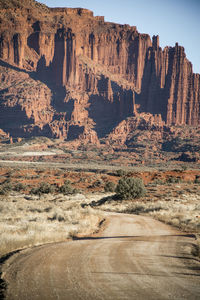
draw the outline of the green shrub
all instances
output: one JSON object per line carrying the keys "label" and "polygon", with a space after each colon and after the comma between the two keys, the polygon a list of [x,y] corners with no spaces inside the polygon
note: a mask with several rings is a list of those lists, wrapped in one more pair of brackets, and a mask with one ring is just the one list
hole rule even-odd
{"label": "green shrub", "polygon": [[13,190],[20,192],[18,191],[26,190],[26,185],[25,185],[21,183],[17,183],[14,187],[13,189],[15,189]]}
{"label": "green shrub", "polygon": [[187,166],[186,165],[182,165],[182,167],[181,165],[182,171],[186,171],[187,170]]}
{"label": "green shrub", "polygon": [[9,192],[3,187],[5,186],[0,186],[0,195],[5,195]]}
{"label": "green shrub", "polygon": [[63,185],[59,188],[59,192],[65,194],[65,195],[77,193],[77,190],[75,189],[71,186],[71,182],[68,180],[67,179],[64,183],[64,185]]}
{"label": "green shrub", "polygon": [[145,195],[146,191],[144,184],[142,180],[138,178],[134,178],[124,177],[125,178],[121,178],[118,183],[115,190],[116,194],[116,197],[123,200],[124,199],[128,199],[139,198]]}
{"label": "green shrub", "polygon": [[3,187],[5,190],[10,191],[14,188],[13,187],[11,183],[9,182],[8,182],[4,184]]}
{"label": "green shrub", "polygon": [[157,178],[153,180],[153,184],[158,185],[163,185],[166,183],[164,181],[158,178]]}
{"label": "green shrub", "polygon": [[115,191],[115,187],[116,187],[114,183],[110,181],[106,182],[106,183],[104,187],[104,191],[107,192],[114,192]]}
{"label": "green shrub", "polygon": [[5,195],[9,193],[13,188],[12,184],[10,183],[6,183],[8,182],[5,183],[0,185],[0,195]]}
{"label": "green shrub", "polygon": [[7,182],[5,183],[0,185],[0,195],[5,195],[9,193],[13,188],[12,184],[9,182],[10,183]]}
{"label": "green shrub", "polygon": [[177,177],[170,176],[167,180],[167,183],[180,183],[181,181],[181,179]]}
{"label": "green shrub", "polygon": [[46,194],[55,192],[55,190],[54,186],[53,186],[48,183],[42,182],[39,187],[35,188],[32,188],[31,190],[31,194],[35,194],[39,195],[42,194]]}
{"label": "green shrub", "polygon": [[94,182],[92,185],[92,187],[98,187],[102,186],[103,182],[101,179],[99,179],[95,181]]}
{"label": "green shrub", "polygon": [[48,183],[47,183],[44,182],[40,184],[39,189],[40,192],[45,194],[52,193],[55,191],[54,186],[53,186]]}
{"label": "green shrub", "polygon": [[127,175],[127,172],[121,169],[120,169],[116,171],[116,176],[122,177]]}
{"label": "green shrub", "polygon": [[194,181],[194,183],[199,184],[200,184],[200,176],[198,175],[196,175],[196,177]]}

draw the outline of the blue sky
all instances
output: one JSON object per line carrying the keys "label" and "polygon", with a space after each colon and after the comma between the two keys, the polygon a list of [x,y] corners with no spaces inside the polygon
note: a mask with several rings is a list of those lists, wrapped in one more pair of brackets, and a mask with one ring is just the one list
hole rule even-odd
{"label": "blue sky", "polygon": [[187,57],[192,63],[194,72],[200,73],[200,0],[39,0],[39,2],[43,3],[50,7],[80,7],[87,8],[94,11],[94,15],[100,15],[105,16],[105,20],[122,24],[127,24],[137,26],[138,31],[141,33],[147,33],[151,36],[159,34],[160,40],[160,45],[163,49],[166,46],[174,46],[176,42],[185,48]]}

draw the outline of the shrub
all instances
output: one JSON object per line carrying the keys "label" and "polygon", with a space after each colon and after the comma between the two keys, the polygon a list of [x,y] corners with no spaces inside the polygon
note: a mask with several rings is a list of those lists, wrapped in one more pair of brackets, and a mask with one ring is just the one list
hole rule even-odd
{"label": "shrub", "polygon": [[76,192],[78,191],[71,186],[71,182],[68,180],[67,179],[64,183],[64,185],[63,185],[59,188],[59,192],[65,194],[65,195],[70,194],[78,193]]}
{"label": "shrub", "polygon": [[3,187],[5,186],[0,186],[0,195],[5,195],[9,192]]}
{"label": "shrub", "polygon": [[127,172],[121,169],[120,169],[116,171],[116,176],[122,177],[127,175]]}
{"label": "shrub", "polygon": [[171,176],[167,179],[167,183],[180,183],[181,181],[181,179],[176,177]]}
{"label": "shrub", "polygon": [[55,192],[54,191],[54,186],[53,186],[48,183],[43,182],[43,183],[40,184],[39,189],[40,192],[46,194]]}
{"label": "shrub", "polygon": [[106,183],[104,187],[105,192],[114,192],[115,190],[115,184],[113,182],[110,181],[106,182]]}
{"label": "shrub", "polygon": [[25,185],[21,183],[17,183],[14,187],[14,190],[20,192],[18,191],[26,190],[26,185]]}
{"label": "shrub", "polygon": [[32,194],[38,194],[38,195],[42,194],[46,194],[55,192],[55,190],[54,186],[53,186],[48,183],[42,182],[39,187],[35,188],[32,188],[31,191]]}
{"label": "shrub", "polygon": [[102,186],[103,182],[101,179],[99,179],[95,181],[92,185],[92,187],[98,187]]}
{"label": "shrub", "polygon": [[153,184],[158,185],[163,185],[166,183],[164,181],[158,178],[157,178],[153,180]]}
{"label": "shrub", "polygon": [[0,186],[0,195],[5,195],[9,193],[12,189],[13,188],[11,183],[5,183],[1,185]]}
{"label": "shrub", "polygon": [[182,165],[182,167],[181,165],[182,171],[186,171],[187,170],[187,166],[186,165]]}
{"label": "shrub", "polygon": [[200,176],[198,175],[197,174],[194,182],[194,183],[199,184],[200,184]]}
{"label": "shrub", "polygon": [[10,191],[14,188],[13,187],[11,183],[10,182],[6,182],[3,186],[4,189],[9,192]]}
{"label": "shrub", "polygon": [[118,183],[115,190],[116,194],[116,197],[123,200],[124,199],[128,199],[139,198],[145,195],[146,191],[144,184],[142,180],[138,178],[132,178],[124,177],[126,178],[121,178]]}

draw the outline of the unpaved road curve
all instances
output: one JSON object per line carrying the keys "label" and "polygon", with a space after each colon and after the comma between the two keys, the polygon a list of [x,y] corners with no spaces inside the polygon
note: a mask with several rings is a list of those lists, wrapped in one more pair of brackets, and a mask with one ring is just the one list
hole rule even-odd
{"label": "unpaved road curve", "polygon": [[108,224],[100,236],[38,247],[21,252],[10,259],[4,269],[4,279],[8,281],[7,299],[14,300],[20,300],[71,299],[75,300],[82,299],[103,299],[107,300],[112,299],[149,299],[159,300],[166,299],[200,299],[200,262],[189,254],[189,249],[193,239],[183,235],[170,227],[150,218],[142,216],[111,214],[108,217]]}

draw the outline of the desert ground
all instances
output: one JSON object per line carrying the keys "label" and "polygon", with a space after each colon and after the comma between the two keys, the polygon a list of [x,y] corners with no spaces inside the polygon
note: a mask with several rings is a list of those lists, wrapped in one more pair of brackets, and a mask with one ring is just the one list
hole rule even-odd
{"label": "desert ground", "polygon": [[184,234],[151,218],[142,216],[109,213],[105,214],[106,220],[105,228],[98,235],[78,237],[71,241],[36,247],[20,252],[7,261],[3,268],[4,278],[8,284],[6,299],[122,299],[199,299],[200,288],[199,279],[200,262],[191,255],[191,250],[193,239],[192,235]]}
{"label": "desert ground", "polygon": [[[91,164],[80,160],[76,162],[48,160],[48,162],[35,160],[36,157],[45,157],[52,154],[41,151],[24,153],[20,147],[10,148],[11,156],[2,154],[3,158],[0,162],[0,225],[1,243],[0,247],[1,265],[1,297],[8,299],[78,299],[101,299],[132,299],[133,295],[138,299],[198,299],[199,292],[200,248],[200,208],[199,204],[200,196],[200,171],[194,168],[172,167],[159,169],[141,166],[133,167],[123,167],[119,169],[118,165],[100,164],[94,160]],[[121,200],[115,198],[114,188],[120,179],[125,177],[134,178],[141,178],[145,184],[146,194],[138,199]],[[26,162],[21,157],[27,157]]]}
{"label": "desert ground", "polygon": [[[173,44],[162,47],[164,36],[141,33],[134,15],[140,16],[140,21],[147,21],[147,29],[151,22],[141,13],[146,12],[152,19],[152,14],[141,5],[142,11],[134,5],[121,5],[119,24],[113,21],[112,16],[101,1],[101,7],[106,9],[106,19],[98,9],[63,7],[49,7],[34,0],[0,0],[0,299],[7,300],[118,299],[160,300],[164,299],[187,300],[200,299],[200,118],[200,74],[193,72],[192,53],[181,41],[181,29],[174,37]],[[156,18],[168,12],[170,17],[165,21],[172,23],[171,12],[176,12],[174,5],[164,10],[157,5],[152,11]],[[184,35],[196,39],[194,18],[188,15],[189,36],[184,28],[186,17],[181,26]],[[121,8],[131,16],[131,23],[121,19]],[[172,19],[179,20],[181,5]],[[192,13],[185,5],[185,12]],[[58,6],[58,1],[49,1]]]}

